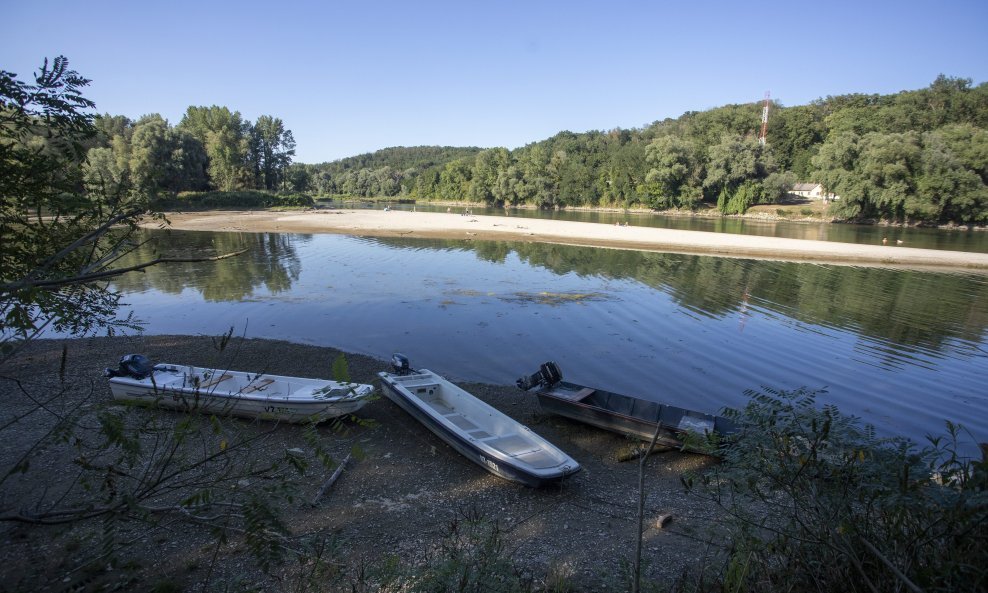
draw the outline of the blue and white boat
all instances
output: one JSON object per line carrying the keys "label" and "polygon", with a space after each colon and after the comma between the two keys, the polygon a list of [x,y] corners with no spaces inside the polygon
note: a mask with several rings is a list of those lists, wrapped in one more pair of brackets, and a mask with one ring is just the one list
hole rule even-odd
{"label": "blue and white boat", "polygon": [[461,454],[497,476],[533,487],[541,487],[558,482],[580,471],[580,466],[575,460],[524,425],[506,415],[435,373],[426,369],[412,370],[404,356],[397,354],[392,358],[393,372],[379,372],[385,395]]}

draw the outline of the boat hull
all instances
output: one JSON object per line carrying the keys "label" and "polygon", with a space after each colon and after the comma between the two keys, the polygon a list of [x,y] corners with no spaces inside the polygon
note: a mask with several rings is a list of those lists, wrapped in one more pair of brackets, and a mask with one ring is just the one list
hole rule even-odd
{"label": "boat hull", "polygon": [[541,387],[536,395],[543,411],[633,438],[650,441],[657,433],[656,444],[673,447],[682,447],[689,433],[727,435],[735,430],[734,425],[727,419],[674,406],[650,401],[565,382],[559,382],[547,388]]}
{"label": "boat hull", "polygon": [[322,421],[355,413],[370,401],[375,389],[371,385],[339,382],[319,379],[253,374],[237,371],[206,369],[195,367],[168,365],[157,365],[155,370],[147,377],[141,379],[125,376],[111,377],[109,381],[112,396],[118,401],[185,411],[197,411],[214,414],[296,423]]}
{"label": "boat hull", "polygon": [[[399,381],[401,377],[381,372],[382,391],[388,398],[462,455],[496,476],[534,488],[544,487],[555,484],[579,471],[580,467],[577,462],[519,423],[477,400],[475,405],[484,407],[484,413],[495,415],[506,426],[544,449],[559,461],[552,467],[532,468],[523,462],[483,444],[483,439],[474,437],[446,421]],[[420,370],[419,374],[429,374],[437,380],[443,380],[427,370]],[[463,419],[459,423],[469,425],[469,420]],[[498,435],[487,435],[495,439]]]}

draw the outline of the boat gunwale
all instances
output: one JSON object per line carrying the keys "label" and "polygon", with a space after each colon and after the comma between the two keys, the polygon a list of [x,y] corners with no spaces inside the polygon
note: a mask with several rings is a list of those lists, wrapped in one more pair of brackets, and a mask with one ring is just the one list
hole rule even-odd
{"label": "boat gunwale", "polygon": [[[287,376],[258,373],[252,379],[248,379],[248,385],[240,388],[236,391],[222,389],[220,383],[206,387],[200,386],[161,384],[154,380],[154,372],[162,372],[175,373],[187,379],[189,375],[185,369],[193,369],[193,374],[205,370],[219,375],[228,374],[250,377],[251,373],[245,371],[225,370],[184,365],[170,365],[172,369],[154,371],[147,378],[141,379],[124,376],[110,377],[109,382],[116,385],[139,389],[159,395],[180,394],[189,396],[202,395],[212,398],[220,398],[230,400],[256,402],[288,402],[294,404],[309,404],[313,405],[349,402],[373,396],[375,390],[373,385],[324,379]],[[293,391],[280,395],[272,395],[261,390],[244,393],[251,383],[264,379],[272,379],[276,381],[295,382],[300,386]],[[315,387],[350,388],[351,392],[346,395],[323,398],[317,398],[310,395],[297,395],[298,390],[307,388],[310,384]]]}

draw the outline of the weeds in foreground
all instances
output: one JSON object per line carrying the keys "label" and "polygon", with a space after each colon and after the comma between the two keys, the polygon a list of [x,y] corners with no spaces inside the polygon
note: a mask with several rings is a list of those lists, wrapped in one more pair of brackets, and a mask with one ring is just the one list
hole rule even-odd
{"label": "weeds in foreground", "polygon": [[878,439],[873,429],[829,406],[817,406],[817,392],[803,390],[792,392],[766,390],[750,393],[752,400],[744,410],[728,413],[743,429],[724,445],[724,463],[703,475],[686,480],[689,487],[719,503],[728,513],[729,558],[713,579],[726,591],[829,591],[878,593],[884,591],[973,591],[988,588],[988,466],[985,461],[966,460],[957,453],[961,428],[948,422],[946,437],[930,439],[930,445],[920,448],[905,439]]}
{"label": "weeds in foreground", "polygon": [[523,593],[534,591],[531,581],[523,577],[516,568],[504,546],[502,534],[498,524],[482,517],[480,512],[474,511],[463,511],[450,522],[437,549],[426,552],[420,563],[414,566],[399,566],[397,562],[390,563],[388,571],[377,571],[377,576],[381,581],[377,590],[381,592],[430,593]]}
{"label": "weeds in foreground", "polygon": [[[948,423],[946,437],[930,439],[929,446],[921,448],[903,439],[879,439],[871,428],[829,406],[818,407],[815,392],[764,391],[752,394],[752,402],[743,410],[727,414],[741,426],[741,433],[720,444],[724,463],[686,480],[687,486],[722,506],[728,512],[723,524],[725,548],[720,560],[688,570],[675,582],[640,581],[641,590],[672,593],[772,591],[867,592],[968,591],[985,590],[988,552],[986,547],[988,472],[985,461],[972,461],[957,455],[961,428]],[[523,574],[504,545],[499,525],[474,511],[462,513],[449,523],[444,539],[411,564],[403,564],[397,556],[340,572],[332,562],[341,558],[332,554],[324,556],[329,568],[308,573],[318,577],[290,590],[402,593],[532,593],[586,591],[565,566],[550,567],[544,578]],[[606,584],[592,590],[603,592],[627,591],[639,574],[630,552],[617,575],[599,575]]]}
{"label": "weeds in foreground", "polygon": [[[196,534],[209,544],[200,549],[205,583],[212,581],[222,549],[241,545],[258,568],[269,572],[297,558],[304,572],[328,568],[316,561],[331,554],[325,545],[316,546],[293,539],[284,520],[286,504],[293,504],[313,465],[322,470],[333,470],[337,463],[329,452],[327,434],[342,429],[341,419],[333,419],[318,430],[312,422],[302,427],[302,447],[283,448],[276,436],[281,427],[276,423],[247,422],[195,408],[186,413],[160,411],[151,406],[109,404],[97,399],[95,386],[84,397],[80,378],[62,377],[59,391],[66,413],[51,405],[37,404],[39,436],[12,452],[13,463],[0,477],[0,527],[23,536],[6,537],[0,548],[6,555],[30,558],[45,541],[45,536],[28,537],[30,533],[67,533],[61,555],[42,554],[39,561],[19,567],[19,576],[4,583],[3,590],[32,590],[56,573],[67,589],[118,585],[148,566],[140,566],[132,549],[146,544],[186,543],[183,538]],[[231,331],[214,340],[217,368],[231,368],[229,357],[237,357]],[[11,379],[29,401],[42,402],[27,384]],[[345,358],[333,362],[333,372],[348,378]],[[19,426],[13,421],[0,429],[15,431]],[[44,477],[55,467],[60,479]]]}

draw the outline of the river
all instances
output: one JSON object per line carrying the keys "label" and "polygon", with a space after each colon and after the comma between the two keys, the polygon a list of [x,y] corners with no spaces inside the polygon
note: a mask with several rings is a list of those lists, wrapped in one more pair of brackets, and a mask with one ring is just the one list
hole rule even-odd
{"label": "river", "polygon": [[[129,309],[146,322],[148,334],[221,334],[232,327],[237,335],[325,345],[386,359],[396,350],[408,355],[414,366],[434,370],[455,379],[510,384],[548,359],[557,361],[567,379],[710,412],[746,403],[748,390],[806,388],[825,391],[817,398],[875,425],[880,434],[903,435],[921,442],[926,434],[942,434],[945,420],[960,422],[970,431],[965,449],[973,453],[973,440],[988,441],[988,397],[983,386],[988,373],[988,278],[983,276],[763,261],[509,242],[361,238],[337,235],[147,231],[152,241],[134,256],[147,258],[155,248],[163,255],[214,254],[248,248],[245,255],[216,262],[159,266],[114,281]],[[311,374],[328,377],[331,360]]]}

